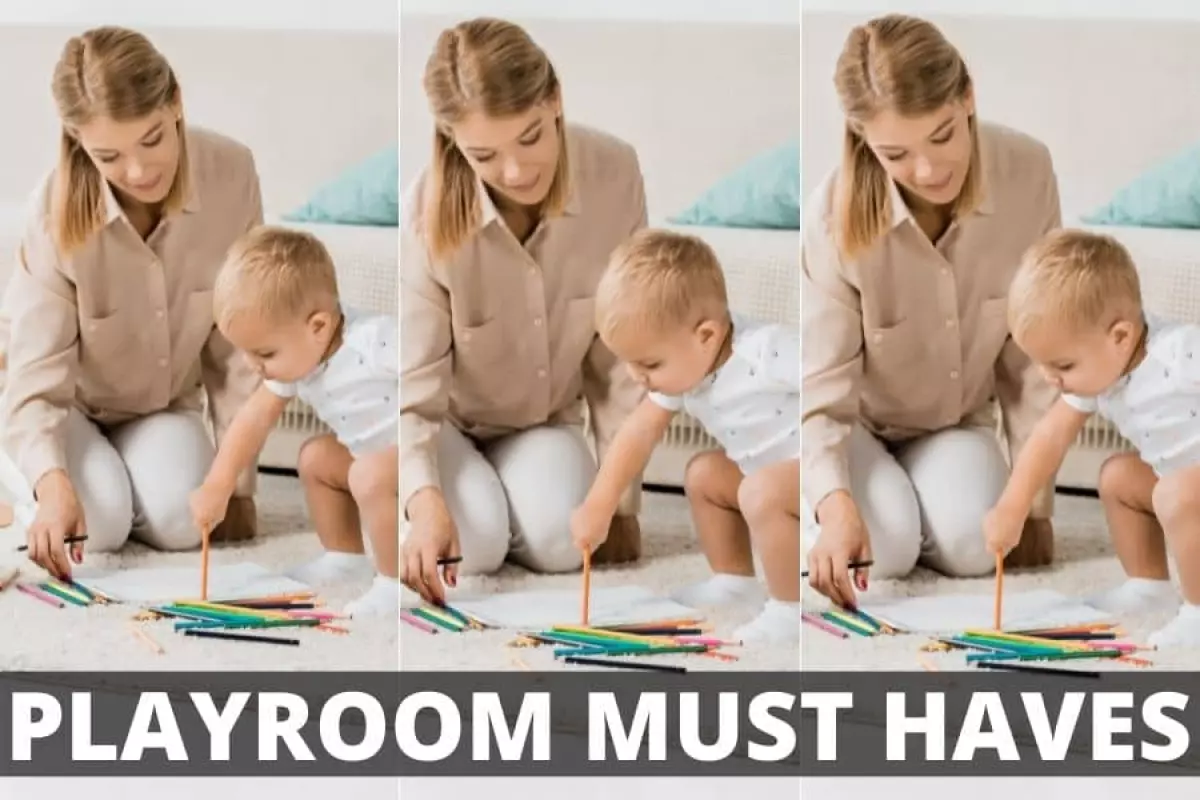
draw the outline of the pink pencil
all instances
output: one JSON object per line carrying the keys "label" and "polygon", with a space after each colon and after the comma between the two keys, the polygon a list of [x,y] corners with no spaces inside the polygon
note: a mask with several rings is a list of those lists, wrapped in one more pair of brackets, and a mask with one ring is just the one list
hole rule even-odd
{"label": "pink pencil", "polygon": [[845,631],[808,612],[802,612],[802,620],[824,631],[844,639],[849,637],[849,634]]}
{"label": "pink pencil", "polygon": [[60,609],[64,607],[64,603],[56,598],[52,598],[45,593],[33,587],[26,584],[16,584],[17,589],[41,601]]}
{"label": "pink pencil", "polygon": [[418,629],[428,633],[434,634],[438,633],[438,629],[435,627],[406,613],[402,612],[399,614],[401,620],[409,624]]}
{"label": "pink pencil", "polygon": [[682,642],[690,644],[700,644],[714,647],[741,646],[742,642],[732,642],[708,637],[690,636],[680,636],[675,638]]}

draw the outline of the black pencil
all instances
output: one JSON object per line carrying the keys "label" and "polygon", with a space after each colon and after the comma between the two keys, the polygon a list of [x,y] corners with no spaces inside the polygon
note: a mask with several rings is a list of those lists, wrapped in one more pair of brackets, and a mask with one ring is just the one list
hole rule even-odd
{"label": "black pencil", "polygon": [[462,555],[449,557],[439,558],[437,562],[439,566],[445,566],[460,563],[463,559]]}
{"label": "black pencil", "polygon": [[[64,544],[72,544],[82,542],[87,540],[88,536],[75,536],[71,537],[64,538]],[[27,544],[26,545],[22,545],[16,548],[17,552],[26,552],[29,548]]]}
{"label": "black pencil", "polygon": [[[873,560],[866,560],[868,561],[852,562],[847,565],[849,569],[859,569],[869,567],[873,565]],[[808,569],[801,572],[801,577],[808,577],[809,573]]]}
{"label": "black pencil", "polygon": [[244,634],[221,631],[190,629],[183,632],[188,636],[238,641],[265,643],[296,646],[300,644],[300,639],[281,638],[251,634]]}
{"label": "black pencil", "polygon": [[1040,674],[1062,675],[1091,678],[1101,678],[1101,673],[1097,671],[1082,670],[1044,666],[1040,666],[1024,663],[1016,663],[1004,661],[977,661],[976,666],[981,668]]}
{"label": "black pencil", "polygon": [[618,668],[675,673],[687,673],[687,668],[680,666],[648,663],[644,662],[630,662],[580,656],[566,656],[563,661],[571,664],[601,666],[613,668]]}

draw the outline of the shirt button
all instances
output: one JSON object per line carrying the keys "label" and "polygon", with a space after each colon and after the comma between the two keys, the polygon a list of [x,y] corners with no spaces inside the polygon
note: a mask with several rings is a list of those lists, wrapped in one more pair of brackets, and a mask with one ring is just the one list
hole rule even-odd
{"label": "shirt button", "polygon": [[533,323],[535,327],[541,327],[543,323],[543,319],[539,317],[534,319]]}
{"label": "shirt button", "polygon": [[471,333],[469,332],[463,332],[462,337],[464,341],[470,341],[471,337]]}
{"label": "shirt button", "polygon": [[161,320],[164,316],[164,312],[162,309],[158,309],[157,311],[156,309],[156,317]]}
{"label": "shirt button", "polygon": [[940,271],[943,276],[949,276],[950,272],[950,271],[947,267],[943,267]]}
{"label": "shirt button", "polygon": [[877,332],[873,334],[873,340],[877,343],[881,342],[883,338],[882,333]]}
{"label": "shirt button", "polygon": [[955,320],[952,318],[947,318],[945,322],[946,328],[953,328],[955,325]]}
{"label": "shirt button", "polygon": [[953,370],[950,372],[950,376],[952,380],[957,380],[959,377],[959,371],[957,370]]}
{"label": "shirt button", "polygon": [[547,375],[547,371],[544,369],[539,369],[537,372],[538,377],[541,378],[545,378]]}
{"label": "shirt button", "polygon": [[160,358],[158,362],[159,366],[162,367],[166,367],[169,361],[165,358]]}

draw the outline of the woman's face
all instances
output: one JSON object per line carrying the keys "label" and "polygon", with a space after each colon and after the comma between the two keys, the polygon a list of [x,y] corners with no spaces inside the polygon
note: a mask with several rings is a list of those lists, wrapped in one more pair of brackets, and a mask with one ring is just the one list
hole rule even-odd
{"label": "woman's face", "polygon": [[945,205],[957,200],[966,179],[971,159],[972,141],[969,119],[974,112],[973,97],[969,96],[951,103],[930,114],[917,117],[904,117],[891,110],[882,111],[861,127],[864,139],[890,177],[911,194],[933,205]]}
{"label": "woman's face", "polygon": [[555,100],[538,104],[522,114],[500,118],[489,117],[480,112],[473,112],[450,128],[454,141],[480,179],[495,191],[515,204],[531,206],[541,203],[548,194],[554,178],[560,149],[557,121],[560,115],[560,103]]}
{"label": "woman's face", "polygon": [[179,105],[170,104],[140,119],[120,122],[104,116],[96,118],[76,130],[76,137],[102,175],[120,194],[146,204],[162,203],[174,183],[180,158]]}

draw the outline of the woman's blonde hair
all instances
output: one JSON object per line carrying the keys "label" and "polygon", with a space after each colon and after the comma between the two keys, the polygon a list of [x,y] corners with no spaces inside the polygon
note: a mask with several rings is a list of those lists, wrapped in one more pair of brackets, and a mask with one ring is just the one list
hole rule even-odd
{"label": "woman's blonde hair", "polygon": [[[909,16],[889,14],[853,28],[836,63],[835,85],[845,118],[842,164],[835,190],[834,215],[838,248],[849,259],[872,244],[888,227],[895,209],[890,208],[889,180],[885,170],[864,139],[861,126],[883,110],[890,109],[903,116],[914,117],[932,113],[952,102],[964,99],[972,91],[972,81],[967,67],[959,52],[931,22]],[[973,146],[965,183],[952,209],[956,216],[973,211],[979,201],[981,178],[979,144],[974,113],[967,122]]]}
{"label": "woman's blonde hair", "polygon": [[[435,122],[433,159],[426,187],[422,217],[427,249],[434,258],[444,257],[457,248],[478,226],[481,213],[474,172],[455,142],[449,127],[476,110],[495,119],[524,113],[536,105],[560,97],[560,85],[554,68],[543,50],[537,46],[521,27],[502,20],[482,18],[461,23],[442,32],[428,61],[424,76],[424,87]],[[560,115],[557,125],[560,146],[555,176],[542,210],[547,215],[560,214],[567,199],[569,174],[564,121]]]}
{"label": "woman's blonde hair", "polygon": [[[142,34],[118,27],[100,27],[71,38],[65,46],[53,73],[52,92],[62,124],[59,162],[51,200],[52,231],[59,250],[66,253],[82,245],[106,221],[102,176],[76,137],[78,129],[99,116],[122,122],[138,119],[179,100],[179,82],[167,61]],[[176,175],[163,207],[167,212],[180,208],[188,190],[188,163],[182,116],[178,121],[180,152]]]}

